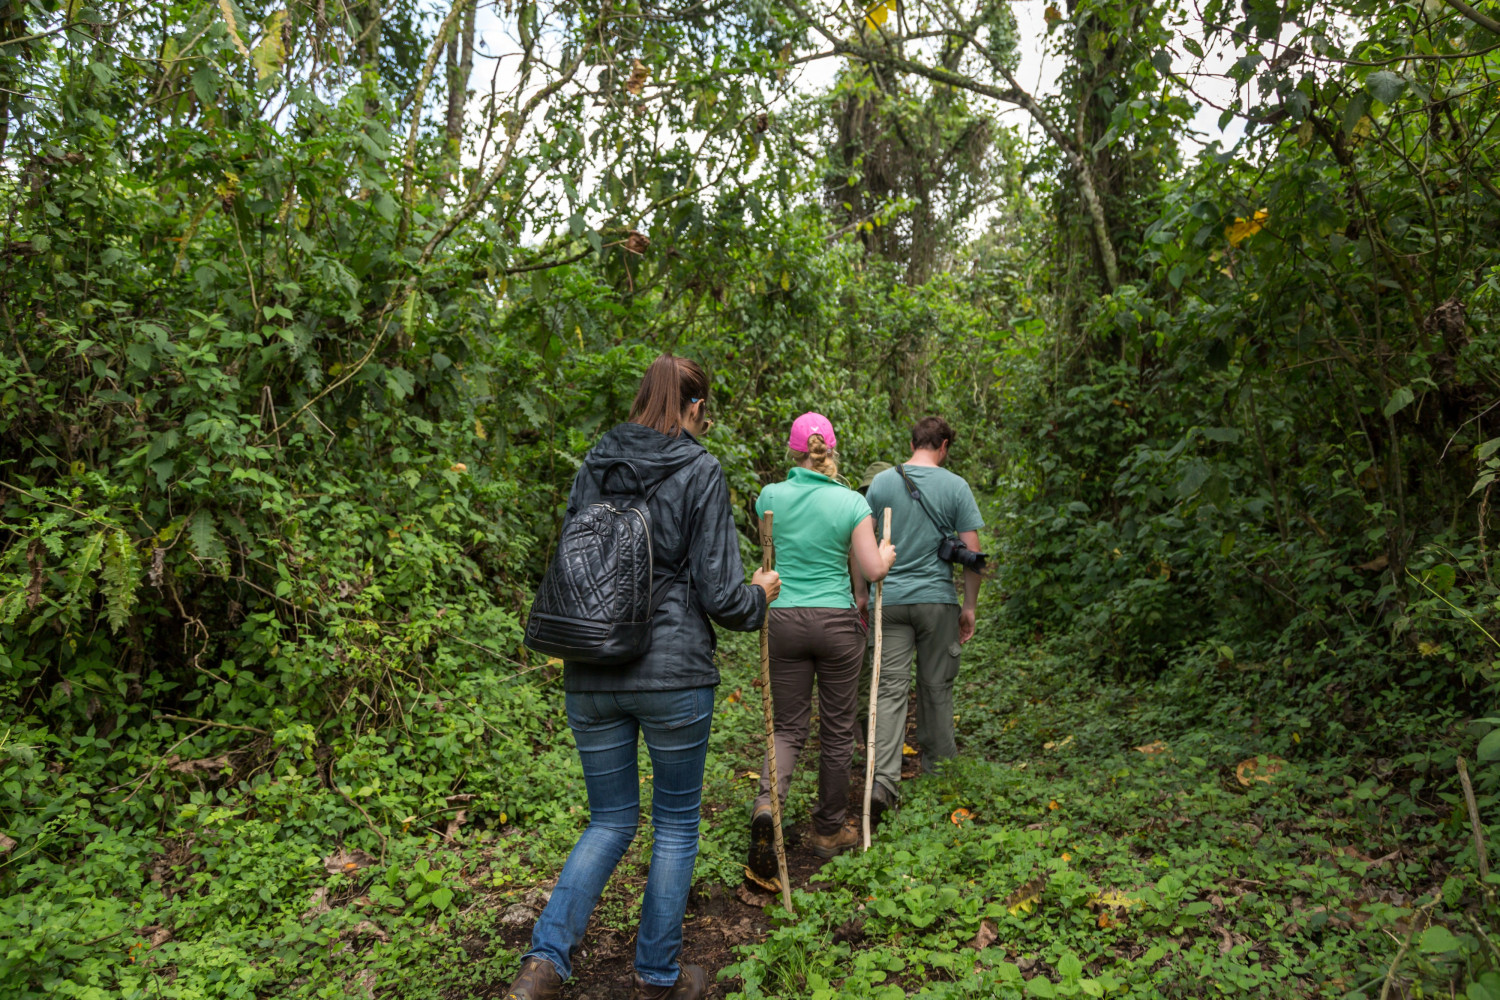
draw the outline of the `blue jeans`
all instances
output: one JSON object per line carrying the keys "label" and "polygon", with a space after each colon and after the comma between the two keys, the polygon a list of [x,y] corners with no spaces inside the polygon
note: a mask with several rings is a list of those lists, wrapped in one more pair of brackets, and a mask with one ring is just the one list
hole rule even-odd
{"label": "blue jeans", "polygon": [[678,978],[684,915],[698,849],[702,784],[712,718],[714,688],[702,687],[669,691],[615,692],[568,692],[565,707],[583,767],[591,820],[569,857],[546,908],[534,928],[530,955],[550,961],[563,980],[572,976],[571,960],[606,884],[635,835],[639,824],[638,732],[643,733],[652,763],[654,844],[637,935],[636,972],[647,985],[671,986]]}

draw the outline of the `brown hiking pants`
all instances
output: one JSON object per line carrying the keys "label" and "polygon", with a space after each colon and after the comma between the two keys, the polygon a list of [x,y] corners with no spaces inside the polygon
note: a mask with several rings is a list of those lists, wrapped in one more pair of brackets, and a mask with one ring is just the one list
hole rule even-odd
{"label": "brown hiking pants", "polygon": [[[770,608],[769,647],[779,793],[783,803],[799,756],[810,732],[813,685],[816,678],[819,707],[819,802],[813,814],[814,831],[824,835],[836,833],[845,822],[850,788],[850,771],[856,736],[858,683],[865,645],[865,631],[855,609],[821,608]],[[769,756],[763,763],[757,806],[770,804]]]}

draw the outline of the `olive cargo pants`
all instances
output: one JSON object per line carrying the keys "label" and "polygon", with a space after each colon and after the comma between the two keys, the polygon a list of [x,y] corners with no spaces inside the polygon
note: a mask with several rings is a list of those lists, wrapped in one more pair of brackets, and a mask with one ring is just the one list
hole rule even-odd
{"label": "olive cargo pants", "polygon": [[[907,709],[915,659],[917,691],[917,737],[925,767],[935,760],[957,756],[953,715],[953,687],[959,670],[959,606],[955,604],[885,605],[882,616],[883,641],[875,746],[876,780],[894,794],[899,792]],[[870,666],[865,666],[860,704],[868,705]]]}

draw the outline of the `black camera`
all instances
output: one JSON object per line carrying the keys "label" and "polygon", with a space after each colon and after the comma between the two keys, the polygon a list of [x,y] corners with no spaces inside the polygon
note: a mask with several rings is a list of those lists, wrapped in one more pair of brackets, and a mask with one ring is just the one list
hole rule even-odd
{"label": "black camera", "polygon": [[956,535],[945,535],[940,542],[937,552],[939,559],[950,564],[956,564],[977,573],[983,573],[986,567],[987,556],[983,553],[973,551]]}

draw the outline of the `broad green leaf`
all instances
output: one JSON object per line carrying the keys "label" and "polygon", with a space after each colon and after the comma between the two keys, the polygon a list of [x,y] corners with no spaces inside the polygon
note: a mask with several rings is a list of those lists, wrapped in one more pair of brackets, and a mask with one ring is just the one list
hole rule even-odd
{"label": "broad green leaf", "polygon": [[1414,391],[1408,386],[1401,386],[1395,390],[1383,410],[1383,415],[1389,418],[1399,412],[1414,401]]}
{"label": "broad green leaf", "polygon": [[1421,952],[1431,954],[1444,953],[1458,950],[1461,943],[1446,927],[1439,925],[1433,925],[1424,930],[1418,942],[1418,947]]}
{"label": "broad green leaf", "polygon": [[1365,81],[1366,88],[1374,99],[1387,106],[1394,104],[1407,87],[1407,81],[1397,73],[1387,70],[1380,70],[1369,75]]}
{"label": "broad green leaf", "polygon": [[1476,750],[1476,755],[1479,760],[1488,762],[1500,759],[1500,727],[1489,733],[1480,741]]}

